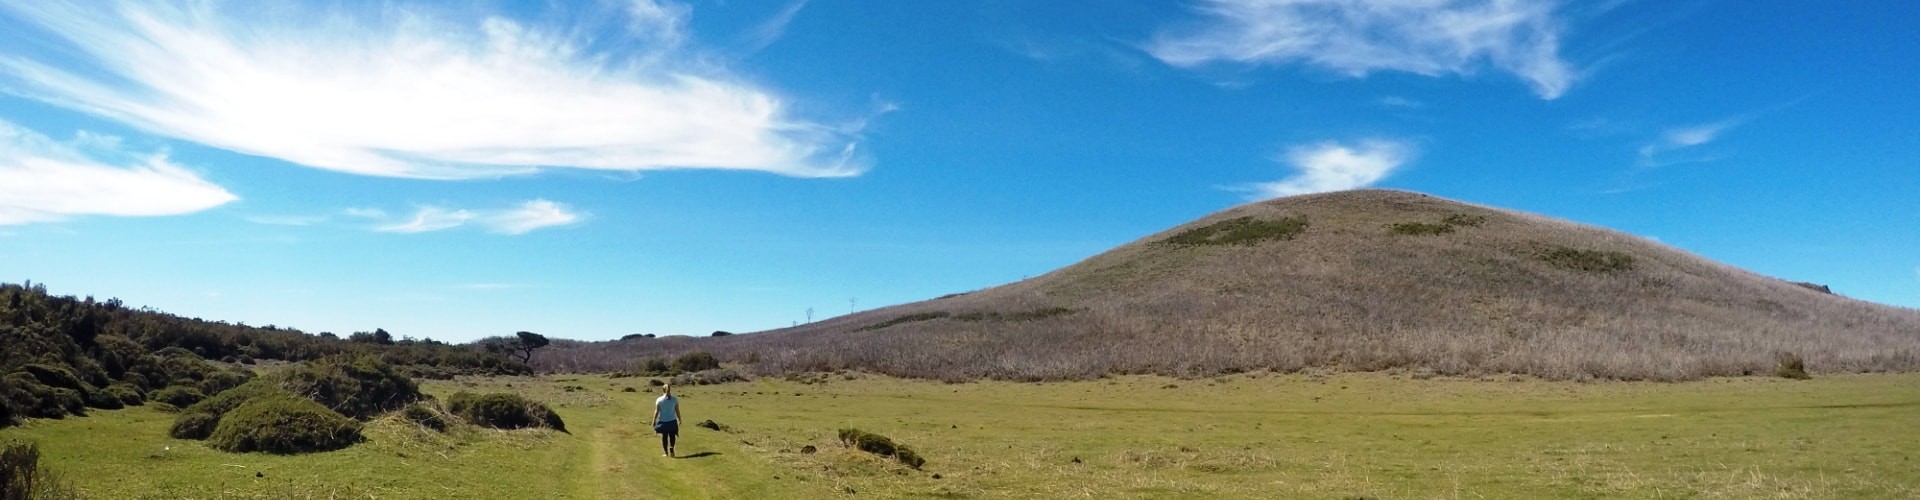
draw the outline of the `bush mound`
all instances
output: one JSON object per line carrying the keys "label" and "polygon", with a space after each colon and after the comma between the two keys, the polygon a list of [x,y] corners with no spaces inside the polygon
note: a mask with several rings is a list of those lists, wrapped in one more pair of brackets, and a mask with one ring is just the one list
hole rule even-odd
{"label": "bush mound", "polygon": [[897,444],[887,437],[851,428],[839,429],[838,436],[843,445],[855,448],[866,452],[885,457],[891,457],[903,464],[916,469],[921,468],[926,461],[909,447]]}
{"label": "bush mound", "polygon": [[309,398],[339,413],[363,420],[382,413],[399,409],[422,398],[417,384],[390,364],[371,356],[354,357],[328,357],[300,367],[291,368],[275,374],[276,381],[289,392]]}
{"label": "bush mound", "polygon": [[475,425],[501,429],[517,429],[533,427],[543,427],[565,432],[563,420],[545,404],[532,401],[517,394],[503,393],[476,394],[462,391],[448,397],[448,410]]}
{"label": "bush mound", "polygon": [[181,408],[186,408],[206,399],[206,395],[197,388],[193,387],[174,385],[156,391],[151,394],[151,400],[168,404]]}
{"label": "bush mound", "polygon": [[416,401],[403,408],[400,413],[403,418],[416,424],[435,431],[444,432],[452,427],[453,421],[446,413],[436,406],[426,401]]}
{"label": "bush mound", "polygon": [[709,353],[703,351],[685,354],[675,359],[672,363],[672,370],[677,373],[690,373],[716,369],[720,368],[720,363],[714,356]]}
{"label": "bush mound", "polygon": [[338,450],[361,441],[361,424],[312,400],[283,393],[272,393],[249,399],[223,417],[207,440],[212,447],[229,452],[263,452],[277,454],[292,454]]}

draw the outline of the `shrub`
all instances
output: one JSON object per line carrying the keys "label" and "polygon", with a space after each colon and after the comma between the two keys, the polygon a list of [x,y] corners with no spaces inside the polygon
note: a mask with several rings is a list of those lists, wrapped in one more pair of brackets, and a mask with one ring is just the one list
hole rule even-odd
{"label": "shrub", "polygon": [[1278,240],[1290,240],[1305,231],[1309,224],[1304,219],[1296,217],[1285,217],[1270,221],[1256,219],[1252,217],[1240,217],[1214,223],[1203,227],[1187,230],[1168,238],[1164,242],[1168,244],[1183,246],[1220,245],[1250,245],[1265,241]]}
{"label": "shrub", "polygon": [[448,416],[438,408],[425,401],[416,401],[403,408],[401,412],[402,417],[421,426],[437,431],[444,432],[450,428],[452,423]]}
{"label": "shrub", "polygon": [[271,394],[247,401],[222,418],[209,438],[209,444],[216,449],[232,452],[248,452],[257,451],[278,454],[289,454],[337,450],[351,445],[361,440],[359,423],[312,400],[285,394]]}
{"label": "shrub", "polygon": [[1442,219],[1441,223],[1451,226],[1460,226],[1477,227],[1483,224],[1486,220],[1486,216],[1473,216],[1462,214],[1452,214]]}
{"label": "shrub", "polygon": [[1454,226],[1443,223],[1406,222],[1387,225],[1393,234],[1422,236],[1446,234],[1454,231]]}
{"label": "shrub", "polygon": [[86,393],[92,392],[94,388],[82,381],[68,368],[61,366],[42,364],[27,364],[20,367],[21,371],[28,374],[40,383],[50,387],[71,389],[77,392]]}
{"label": "shrub", "polygon": [[150,394],[150,400],[166,403],[181,408],[185,408],[206,399],[206,395],[197,388],[177,385],[166,387]]}
{"label": "shrub", "polygon": [[241,385],[254,378],[251,373],[234,370],[220,370],[207,373],[198,385],[203,394],[216,394]]}
{"label": "shrub", "polygon": [[665,374],[671,372],[671,368],[667,361],[663,358],[655,357],[647,360],[643,363],[642,372],[649,374]]}
{"label": "shrub", "polygon": [[915,469],[919,469],[924,465],[925,460],[909,447],[902,445],[896,447],[895,456],[896,460],[903,464]]}
{"label": "shrub", "polygon": [[720,368],[720,362],[708,352],[693,352],[681,356],[675,359],[672,364],[673,371],[683,373],[697,372]]}
{"label": "shrub", "polygon": [[749,380],[747,377],[731,369],[714,369],[691,373],[685,373],[672,377],[673,385],[706,385]]}
{"label": "shrub", "polygon": [[0,499],[58,499],[79,498],[75,491],[39,463],[39,452],[37,444],[29,442],[10,441],[0,444]]}
{"label": "shrub", "polygon": [[271,382],[264,380],[256,380],[203,399],[183,409],[181,415],[176,418],[174,425],[170,432],[171,436],[182,439],[207,439],[226,415],[237,408],[253,400],[268,396],[288,395],[284,390]]}
{"label": "shrub", "polygon": [[1612,272],[1630,269],[1634,260],[1632,256],[1621,252],[1609,251],[1582,250],[1562,247],[1556,247],[1541,255],[1541,259],[1552,265],[1572,270],[1590,272]]}
{"label": "shrub", "polygon": [[214,432],[222,418],[211,413],[201,412],[186,412],[177,417],[169,431],[169,436],[179,439],[201,440],[206,439]]}
{"label": "shrub", "polygon": [[124,408],[125,406],[121,399],[102,390],[97,390],[85,395],[85,406],[94,408],[107,409],[111,410]]}
{"label": "shrub", "polygon": [[933,320],[948,317],[950,313],[943,311],[934,311],[932,312],[926,312],[910,314],[897,317],[877,323],[864,326],[853,330],[859,332],[877,330],[901,324]]}
{"label": "shrub", "polygon": [[475,425],[501,429],[516,429],[532,427],[544,427],[565,432],[563,420],[546,405],[529,400],[517,394],[505,393],[492,393],[481,395],[465,392],[459,392],[448,398],[448,407],[451,412]]}
{"label": "shrub", "polygon": [[880,435],[868,433],[857,429],[843,429],[838,433],[842,443],[860,450],[883,456],[893,456],[896,451],[896,446],[890,439]]}
{"label": "shrub", "polygon": [[145,398],[144,394],[139,390],[137,386],[127,383],[115,383],[102,390],[103,393],[115,398],[124,406],[139,406],[144,404]]}
{"label": "shrub", "polygon": [[1790,379],[1803,380],[1812,379],[1811,375],[1806,371],[1805,366],[1804,359],[1796,353],[1784,352],[1777,355],[1777,360],[1779,365],[1776,371],[1776,376]]}
{"label": "shrub", "polygon": [[711,333],[710,337],[721,337],[730,336],[734,333],[722,330],[718,330]]}
{"label": "shrub", "polygon": [[305,366],[284,370],[276,374],[277,382],[289,392],[309,398],[339,413],[359,419],[366,419],[384,412],[395,410],[420,399],[417,383],[381,359],[369,356],[355,357],[332,357],[313,362]]}

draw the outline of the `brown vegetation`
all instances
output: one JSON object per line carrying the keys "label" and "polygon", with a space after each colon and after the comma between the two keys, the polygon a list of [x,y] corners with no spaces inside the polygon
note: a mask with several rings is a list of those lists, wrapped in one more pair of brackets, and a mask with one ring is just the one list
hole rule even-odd
{"label": "brown vegetation", "polygon": [[640,342],[560,343],[538,364],[551,371],[635,370],[641,361],[702,351],[760,374],[859,369],[900,376],[954,380],[989,378],[1032,380],[1092,378],[1117,373],[1151,373],[1191,377],[1252,370],[1296,371],[1315,366],[1364,371],[1406,369],[1445,375],[1516,373],[1559,379],[1583,378],[1681,380],[1712,376],[1771,375],[1782,365],[1778,353],[1795,353],[1810,373],[1920,370],[1920,311],[1862,302],[1727,266],[1649,240],[1601,228],[1405,192],[1366,190],[1294,197],[1244,205],[1148,237],[1043,276],[985,290],[881,309],[763,333],[715,338],[660,338]]}

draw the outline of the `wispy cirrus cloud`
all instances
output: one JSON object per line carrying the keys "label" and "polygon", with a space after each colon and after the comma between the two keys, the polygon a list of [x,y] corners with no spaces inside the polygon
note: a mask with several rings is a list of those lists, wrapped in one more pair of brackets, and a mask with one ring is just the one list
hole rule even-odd
{"label": "wispy cirrus cloud", "polygon": [[1375,71],[1400,71],[1430,76],[1473,74],[1484,66],[1511,73],[1526,81],[1540,98],[1553,99],[1563,95],[1577,78],[1577,72],[1558,55],[1563,26],[1555,15],[1555,1],[1540,0],[1202,0],[1197,8],[1204,20],[1186,26],[1165,30],[1143,47],[1155,57],[1173,66],[1192,67],[1217,62],[1257,65],[1310,64],[1359,78]]}
{"label": "wispy cirrus cloud", "polygon": [[1280,181],[1257,183],[1241,186],[1237,190],[1248,191],[1255,199],[1263,199],[1360,188],[1375,184],[1412,159],[1416,152],[1416,147],[1403,141],[1376,138],[1360,140],[1351,145],[1330,141],[1291,147],[1277,160],[1293,166],[1296,171],[1294,175]]}
{"label": "wispy cirrus cloud", "polygon": [[1709,144],[1720,138],[1723,134],[1748,122],[1749,118],[1745,116],[1737,116],[1714,122],[1668,129],[1663,131],[1657,139],[1642,145],[1637,151],[1638,157],[1638,165],[1642,167],[1655,167],[1689,163],[1709,162],[1724,158],[1721,154],[1704,154],[1691,152],[1697,147]]}
{"label": "wispy cirrus cloud", "polygon": [[0,226],[64,220],[74,216],[98,215],[121,216],[158,216],[186,214],[214,208],[239,198],[184,167],[172,163],[164,153],[134,154],[121,150],[118,138],[82,133],[72,142],[61,142],[0,119]]}
{"label": "wispy cirrus cloud", "polygon": [[[850,176],[867,168],[856,146],[858,132],[794,117],[782,99],[719,68],[689,46],[688,6],[664,0],[634,0],[611,10],[603,3],[559,3],[560,9],[600,8],[609,12],[543,16],[566,23],[522,21],[501,14],[464,15],[434,4],[390,4],[363,8],[193,2],[170,4],[127,0],[104,2],[0,2],[0,19],[25,28],[0,34],[0,90],[121,122],[151,133],[324,169],[375,176],[448,179],[497,177],[557,168],[633,171],[685,168],[751,170],[801,177]],[[626,23],[609,31],[592,23]]]}
{"label": "wispy cirrus cloud", "polygon": [[[520,235],[537,229],[575,224],[585,220],[587,214],[578,211],[567,205],[542,199],[536,199],[503,209],[458,209],[436,206],[421,206],[411,215],[399,220],[387,220],[373,227],[374,231],[396,233],[418,233],[448,230],[472,224],[481,226],[492,232],[509,235]],[[356,209],[368,219],[389,219],[384,212],[373,211],[365,209]]]}

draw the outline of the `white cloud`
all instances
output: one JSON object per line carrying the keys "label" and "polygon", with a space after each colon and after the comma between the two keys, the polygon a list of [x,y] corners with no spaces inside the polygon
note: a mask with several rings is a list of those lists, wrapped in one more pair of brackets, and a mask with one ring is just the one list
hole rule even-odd
{"label": "white cloud", "polygon": [[1389,108],[1406,109],[1415,109],[1424,107],[1425,103],[1400,96],[1386,96],[1375,101],[1378,105]]}
{"label": "white cloud", "polygon": [[[858,133],[794,118],[780,99],[683,49],[688,8],[665,1],[632,1],[611,16],[540,16],[579,21],[571,25],[530,24],[499,16],[457,17],[445,8],[390,6],[351,12],[268,4],[190,3],[182,7],[124,0],[110,3],[0,2],[0,16],[27,28],[0,34],[0,90],[116,120],[152,133],[325,169],[367,175],[420,178],[481,178],[528,173],[548,167],[628,171],[679,168],[753,170],[803,177],[850,176],[865,170],[864,161],[851,153]],[[625,39],[604,40],[622,35],[581,23],[626,22]]]}
{"label": "white cloud", "polygon": [[1721,155],[1709,154],[1704,155],[1698,154],[1684,155],[1675,153],[1715,142],[1723,133],[1746,123],[1747,117],[1735,117],[1711,123],[1668,129],[1663,132],[1658,140],[1643,145],[1638,149],[1639,165],[1645,167],[1652,167],[1711,161],[1722,159]]}
{"label": "white cloud", "polygon": [[1169,65],[1191,67],[1219,61],[1247,64],[1307,63],[1356,77],[1383,70],[1409,72],[1424,75],[1471,74],[1486,65],[1524,79],[1540,97],[1551,100],[1563,94],[1577,78],[1574,70],[1558,54],[1562,26],[1554,17],[1555,3],[1549,0],[1203,0],[1198,8],[1206,17],[1203,23],[1161,32],[1145,49]]}
{"label": "white cloud", "polygon": [[60,142],[0,119],[0,225],[59,221],[73,216],[96,215],[127,216],[157,216],[187,214],[212,208],[236,200],[236,196],[185,168],[171,163],[164,154],[134,155],[119,151],[117,138],[81,133],[72,144]]}
{"label": "white cloud", "polygon": [[404,221],[377,226],[375,231],[402,233],[415,233],[436,231],[454,228],[464,225],[476,216],[473,212],[466,210],[450,210],[445,208],[433,206],[423,206],[418,209],[412,217]]}
{"label": "white cloud", "polygon": [[1412,158],[1416,148],[1403,142],[1381,139],[1365,139],[1352,146],[1344,145],[1331,141],[1289,148],[1281,160],[1293,166],[1298,171],[1294,176],[1278,181],[1252,184],[1241,188],[1261,199],[1352,189],[1369,186],[1381,180]]}
{"label": "white cloud", "polygon": [[[421,206],[409,217],[403,220],[386,222],[373,227],[374,231],[400,233],[419,233],[453,229],[473,223],[499,234],[518,235],[542,228],[574,224],[585,220],[587,214],[575,210],[567,205],[537,198],[509,208],[481,210],[457,209],[435,206]],[[355,209],[364,217],[376,219],[387,218],[384,212],[368,209]]]}
{"label": "white cloud", "polygon": [[526,202],[515,208],[486,215],[483,220],[493,231],[505,234],[522,234],[540,228],[573,224],[582,220],[583,215],[573,211],[568,206],[541,199]]}
{"label": "white cloud", "polygon": [[756,52],[767,47],[784,36],[787,27],[797,15],[807,4],[807,0],[800,0],[789,3],[767,20],[757,25],[746,33],[746,49],[750,52]]}

